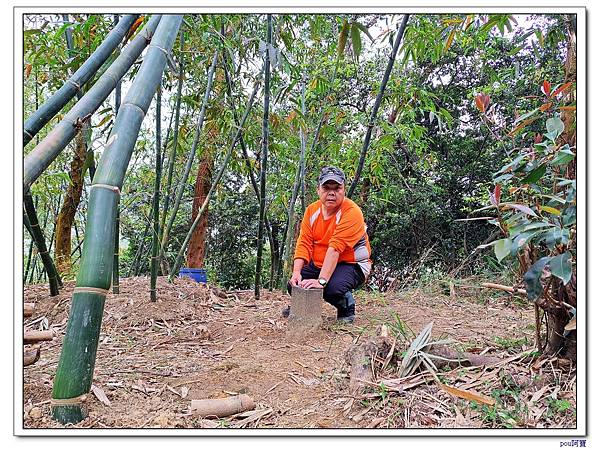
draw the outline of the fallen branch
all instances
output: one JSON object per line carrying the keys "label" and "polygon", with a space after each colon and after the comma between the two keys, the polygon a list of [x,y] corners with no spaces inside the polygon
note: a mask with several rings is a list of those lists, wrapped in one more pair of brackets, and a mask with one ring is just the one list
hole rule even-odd
{"label": "fallen branch", "polygon": [[514,294],[527,295],[527,293],[525,289],[521,289],[514,287],[507,286],[494,283],[482,283],[481,285],[484,287],[500,290],[506,291]]}
{"label": "fallen branch", "polygon": [[219,399],[211,399],[191,400],[191,409],[193,414],[203,417],[213,416],[218,417],[225,417],[255,408],[255,404],[252,398],[245,394]]}

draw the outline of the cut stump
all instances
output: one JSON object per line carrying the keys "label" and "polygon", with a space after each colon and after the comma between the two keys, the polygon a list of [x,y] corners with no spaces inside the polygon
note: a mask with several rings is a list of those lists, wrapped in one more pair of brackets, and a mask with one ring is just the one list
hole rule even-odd
{"label": "cut stump", "polygon": [[288,320],[288,330],[286,336],[290,339],[295,340],[304,338],[318,331],[322,324],[322,319],[321,315],[322,309],[322,301],[323,289],[304,289],[293,285],[291,292],[290,314]]}

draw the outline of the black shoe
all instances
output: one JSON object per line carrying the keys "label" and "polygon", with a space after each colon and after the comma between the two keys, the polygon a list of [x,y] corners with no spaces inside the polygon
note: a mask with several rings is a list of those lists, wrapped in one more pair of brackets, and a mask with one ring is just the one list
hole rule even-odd
{"label": "black shoe", "polygon": [[287,306],[287,307],[283,309],[281,314],[283,318],[288,318],[290,313],[290,306]]}
{"label": "black shoe", "polygon": [[355,316],[355,305],[351,305],[347,307],[349,308],[339,309],[338,308],[337,317],[338,322],[342,322],[350,324],[354,322]]}

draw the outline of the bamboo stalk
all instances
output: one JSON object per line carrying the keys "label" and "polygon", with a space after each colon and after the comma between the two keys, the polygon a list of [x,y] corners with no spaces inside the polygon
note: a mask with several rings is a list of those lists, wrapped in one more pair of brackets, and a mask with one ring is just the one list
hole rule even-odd
{"label": "bamboo stalk", "polygon": [[58,295],[59,291],[59,277],[54,263],[46,246],[44,235],[42,230],[40,227],[30,191],[26,190],[23,200],[25,209],[24,220],[28,229],[37,248],[45,270],[48,275],[50,294],[52,296]]}
{"label": "bamboo stalk", "polygon": [[83,253],[72,301],[68,323],[52,391],[52,417],[62,423],[76,423],[84,419],[88,413],[81,399],[90,391],[98,346],[104,305],[112,274],[112,255],[116,212],[120,191],[142,122],[162,77],[166,62],[182,20],[182,15],[165,15],[160,21],[134,81],[123,102],[96,172],[90,195]]}
{"label": "bamboo stalk", "polygon": [[153,203],[153,227],[152,254],[150,268],[151,275],[150,280],[150,298],[152,302],[157,302],[156,286],[158,266],[159,234],[159,199],[161,175],[162,170],[161,159],[161,89],[159,85],[156,95],[156,151],[155,174],[155,179]]}
{"label": "bamboo stalk", "polygon": [[[179,72],[177,92],[176,96],[175,119],[172,148],[169,160],[163,205],[163,211],[159,234],[161,238],[161,243],[164,234],[166,219],[168,213],[171,196],[171,189],[174,165],[176,157],[177,147],[179,135],[179,125],[181,105],[182,90],[184,75],[184,58],[183,54],[184,46],[184,34],[182,29],[179,36],[180,42],[180,49]],[[158,253],[162,254],[162,250]],[[161,262],[159,256],[159,263]]]}
{"label": "bamboo stalk", "polygon": [[379,92],[374,105],[368,125],[356,173],[347,194],[347,198],[351,198],[360,179],[366,156],[370,143],[372,133],[377,117],[377,113],[380,105],[395,61],[396,55],[408,21],[409,14],[405,14],[399,28],[394,42],[392,51],[389,57],[385,73],[381,83]]}
{"label": "bamboo stalk", "polygon": [[236,143],[240,137],[247,118],[251,110],[259,85],[257,81],[248,101],[248,104],[241,120],[240,126],[237,127],[224,160],[218,172],[213,181],[204,201],[197,214],[194,221],[191,226],[181,247],[177,256],[174,264],[169,275],[169,281],[172,282],[175,275],[178,271],[182,260],[183,255],[194,231],[201,218],[203,213],[209,202],[213,192],[218,184],[224,172]]}
{"label": "bamboo stalk", "polygon": [[263,135],[260,174],[260,195],[259,218],[257,241],[257,256],[255,274],[255,289],[254,296],[257,301],[260,298],[261,274],[263,243],[263,231],[265,219],[266,193],[266,177],[268,150],[268,121],[269,107],[270,69],[269,50],[272,40],[272,17],[269,13],[267,16],[267,36],[265,54],[264,98],[263,113]]}
{"label": "bamboo stalk", "polygon": [[[292,195],[288,208],[288,219],[284,235],[285,243],[282,258],[283,277],[281,283],[281,288],[283,292],[286,292],[290,264],[289,255],[291,247],[292,235],[292,230],[294,223],[294,218],[295,206],[300,183],[300,179],[306,151],[306,133],[300,126],[300,142],[301,140],[299,163],[296,173]],[[303,117],[305,113],[305,94],[306,80],[304,75],[301,90],[301,108]]]}
{"label": "bamboo stalk", "polygon": [[71,109],[64,117],[32,151],[24,157],[23,181],[25,189],[29,188],[60,153],[73,138],[84,122],[86,122],[112,91],[118,82],[134,63],[147,45],[159,21],[161,16],[153,16],[142,31],[127,45],[113,63],[87,92]]}
{"label": "bamboo stalk", "polygon": [[167,225],[163,233],[159,256],[159,261],[163,259],[170,233],[176,217],[191,168],[202,131],[205,114],[212,88],[213,80],[218,58],[218,52],[215,51],[211,65],[208,74],[207,84],[203,101],[197,124],[195,136],[184,171],[181,178],[175,198],[175,202]]}
{"label": "bamboo stalk", "polygon": [[42,341],[51,341],[54,337],[54,332],[51,330],[45,330],[43,331],[29,331],[25,332],[23,336],[23,340],[24,344],[31,344],[36,343]]}
{"label": "bamboo stalk", "polygon": [[[120,234],[120,211],[119,207],[120,201],[119,197],[117,208],[115,222],[115,233],[113,257],[112,286],[113,294],[119,294],[120,290],[119,279],[120,279],[119,268],[119,256]],[[115,117],[117,116],[120,108],[121,100],[121,91],[122,83],[120,79],[115,86],[115,103],[114,107],[115,111]],[[118,15],[114,15],[114,21],[118,24],[119,20]]]}
{"label": "bamboo stalk", "polygon": [[[31,140],[43,127],[53,117],[79,92],[83,86],[98,70],[114,51],[138,16],[138,14],[125,16],[120,23],[108,34],[106,38],[79,68],[64,84],[61,88],[57,91],[24,122],[23,139],[23,146],[30,142]],[[70,30],[71,29],[67,29],[67,34]],[[68,33],[66,38],[69,39]]]}

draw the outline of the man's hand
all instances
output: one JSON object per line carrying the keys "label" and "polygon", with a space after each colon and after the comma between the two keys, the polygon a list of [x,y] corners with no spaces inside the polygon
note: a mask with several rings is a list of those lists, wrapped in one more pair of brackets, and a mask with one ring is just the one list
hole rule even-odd
{"label": "man's hand", "polygon": [[299,284],[302,280],[302,277],[300,273],[293,273],[289,281],[292,286],[299,286]]}
{"label": "man's hand", "polygon": [[299,284],[300,287],[306,289],[323,289],[323,286],[319,283],[317,279],[305,279],[307,280],[302,280]]}

